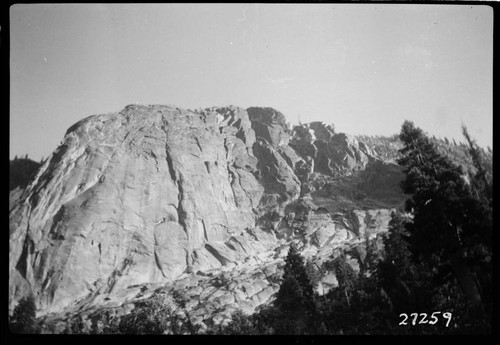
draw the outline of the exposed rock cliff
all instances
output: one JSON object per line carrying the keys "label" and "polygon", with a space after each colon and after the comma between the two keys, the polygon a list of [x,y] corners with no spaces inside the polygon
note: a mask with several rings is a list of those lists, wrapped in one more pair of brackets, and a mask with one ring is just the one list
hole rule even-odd
{"label": "exposed rock cliff", "polygon": [[369,162],[373,161],[375,157],[371,151],[363,142],[359,142],[355,137],[342,133],[334,133],[333,127],[319,122],[314,122],[294,127],[294,135],[290,145],[305,161],[309,163],[310,171],[333,176],[347,176],[358,170],[364,169]]}
{"label": "exposed rock cliff", "polygon": [[[397,165],[382,162],[366,145],[321,123],[298,126],[291,132],[282,114],[270,108],[211,108],[200,111],[185,110],[170,106],[146,106],[132,105],[119,112],[88,117],[72,126],[59,146],[40,168],[33,180],[23,191],[11,196],[9,270],[9,307],[29,292],[35,294],[39,315],[59,319],[62,314],[89,315],[104,306],[125,312],[134,301],[181,286],[191,301],[189,308],[200,324],[215,315],[225,315],[238,308],[250,312],[256,307],[271,300],[279,285],[281,264],[290,240],[301,242],[303,254],[321,266],[335,255],[337,249],[361,245],[367,236],[386,231],[391,209],[399,205],[403,198],[397,187],[401,174]],[[331,274],[325,271],[322,287],[325,291],[335,284]],[[221,291],[214,282],[216,276],[230,284]]]}
{"label": "exposed rock cliff", "polygon": [[264,189],[254,176],[257,161],[253,154],[254,135],[245,110],[237,108],[212,109],[201,114],[165,106],[129,106],[120,113],[89,117],[69,129],[63,142],[41,169],[20,203],[11,213],[10,259],[13,296],[20,292],[19,286],[26,285],[37,295],[42,310],[58,311],[72,301],[85,297],[97,290],[109,292],[122,289],[131,284],[170,281],[186,271],[199,271],[228,264],[247,254],[237,246],[227,247],[233,242],[245,241],[255,224],[255,213]]}

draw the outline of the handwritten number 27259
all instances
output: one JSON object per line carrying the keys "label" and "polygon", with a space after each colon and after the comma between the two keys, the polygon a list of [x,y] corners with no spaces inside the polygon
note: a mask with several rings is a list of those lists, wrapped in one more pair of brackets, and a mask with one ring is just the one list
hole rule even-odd
{"label": "handwritten number 27259", "polygon": [[[442,313],[438,311],[439,312],[433,312],[430,317],[430,322],[427,318],[427,314],[425,313],[411,313],[409,317],[408,314],[404,313],[398,315],[404,319],[398,324],[401,325],[408,325],[407,321],[410,317],[411,319],[411,325],[416,325],[419,316],[420,314],[420,320],[417,324],[428,324],[432,325],[436,324],[439,320],[437,316],[435,316]],[[442,314],[443,318],[447,319],[446,327],[448,327],[451,320],[452,314],[448,312],[446,312]]]}

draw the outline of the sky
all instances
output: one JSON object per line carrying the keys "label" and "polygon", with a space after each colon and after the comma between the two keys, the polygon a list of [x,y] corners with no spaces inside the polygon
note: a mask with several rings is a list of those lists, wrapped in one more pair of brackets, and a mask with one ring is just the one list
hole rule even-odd
{"label": "sky", "polygon": [[403,121],[409,120],[433,136],[463,141],[460,128],[463,123],[481,147],[493,146],[493,10],[484,5],[338,4],[83,4],[15,4],[10,9],[10,158],[27,155],[35,161],[50,155],[62,140],[68,127],[87,116],[119,111],[129,104],[168,104],[190,109],[232,105],[244,107],[257,106],[272,107],[283,113],[291,124],[319,121],[334,125],[337,131],[350,134],[389,135],[399,133]]}

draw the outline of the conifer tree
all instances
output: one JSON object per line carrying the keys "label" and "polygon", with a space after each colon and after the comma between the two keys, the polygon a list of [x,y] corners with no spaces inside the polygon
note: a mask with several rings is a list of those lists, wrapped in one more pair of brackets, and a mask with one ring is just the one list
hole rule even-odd
{"label": "conifer tree", "polygon": [[464,178],[465,174],[461,167],[455,164],[447,157],[441,154],[420,128],[416,128],[412,122],[406,121],[402,127],[400,138],[405,146],[400,150],[402,157],[397,161],[402,167],[406,177],[402,184],[403,191],[411,196],[406,202],[406,210],[413,213],[414,220],[405,227],[409,230],[413,252],[421,259],[439,272],[451,269],[460,285],[472,304],[477,306],[482,302],[468,255],[477,240],[474,225],[478,212],[477,205],[474,201],[469,186]]}
{"label": "conifer tree", "polygon": [[467,235],[466,242],[468,259],[472,262],[476,269],[476,275],[483,299],[486,304],[491,303],[492,285],[492,249],[491,245],[493,236],[492,233],[493,211],[492,205],[493,201],[492,180],[492,168],[485,152],[477,144],[475,140],[471,138],[465,126],[462,126],[462,131],[468,145],[467,152],[475,167],[475,172],[469,172],[471,195],[469,206],[471,210],[471,217],[469,217],[466,226],[468,230],[464,231]]}
{"label": "conifer tree", "polygon": [[15,333],[22,334],[30,334],[37,333],[37,329],[35,321],[36,315],[36,307],[33,296],[29,296],[21,299],[15,308],[12,316],[10,322],[11,331]]}
{"label": "conifer tree", "polygon": [[388,235],[384,240],[384,248],[385,260],[396,266],[399,275],[406,277],[412,276],[414,268],[411,261],[411,255],[409,241],[409,234],[405,227],[406,222],[405,218],[396,212],[392,212],[389,224]]}
{"label": "conifer tree", "polygon": [[282,315],[282,319],[280,323],[280,332],[287,334],[290,330],[293,334],[312,333],[315,326],[317,315],[312,285],[307,274],[304,260],[293,243],[292,243],[285,261],[283,280],[279,290],[274,304]]}
{"label": "conifer tree", "polygon": [[298,251],[296,244],[292,243],[289,250],[287,257],[285,261],[284,272],[284,278],[288,275],[292,276],[297,282],[302,290],[309,313],[312,312],[314,308],[313,297],[313,288],[309,278],[306,270],[306,266],[304,260]]}
{"label": "conifer tree", "polygon": [[393,309],[397,312],[403,312],[410,310],[424,309],[431,306],[432,292],[430,288],[429,275],[426,265],[416,263],[412,256],[410,244],[410,234],[405,227],[408,222],[407,218],[400,214],[393,212],[389,224],[389,230],[387,236],[384,240],[384,260],[380,261],[377,268],[377,275],[381,286],[384,290],[389,295]]}
{"label": "conifer tree", "polygon": [[303,291],[295,277],[290,273],[284,275],[282,283],[278,292],[276,302],[275,300],[275,305],[282,314],[283,315],[277,323],[278,327],[278,334],[303,334],[306,332],[307,320],[307,314],[305,297]]}
{"label": "conifer tree", "polygon": [[490,184],[491,176],[487,171],[481,150],[478,146],[475,140],[471,138],[466,127],[463,124],[462,128],[462,132],[466,140],[468,145],[467,150],[470,157],[476,170],[476,172],[473,176],[474,187],[476,188],[478,193],[475,195],[484,195],[491,207],[492,197],[492,189]]}
{"label": "conifer tree", "polygon": [[355,286],[356,274],[353,269],[349,264],[345,255],[343,252],[340,256],[335,259],[333,264],[335,269],[335,275],[337,279],[338,283],[338,288],[345,297],[346,304],[351,305],[351,296]]}

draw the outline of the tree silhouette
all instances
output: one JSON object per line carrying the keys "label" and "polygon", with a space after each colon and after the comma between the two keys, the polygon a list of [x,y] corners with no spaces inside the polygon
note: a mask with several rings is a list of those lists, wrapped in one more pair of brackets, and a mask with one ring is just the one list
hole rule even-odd
{"label": "tree silhouette", "polygon": [[305,263],[296,246],[292,243],[285,261],[283,279],[274,304],[278,311],[282,316],[280,322],[278,323],[276,331],[283,334],[307,334],[314,333],[314,328],[320,325],[317,322],[317,312],[314,297],[313,288],[307,273]]}
{"label": "tree silhouette", "polygon": [[36,317],[36,307],[33,296],[29,296],[21,299],[14,309],[13,314],[10,321],[10,328],[13,333],[24,334],[33,334],[38,332],[35,321]]}
{"label": "tree silhouette", "polygon": [[402,183],[403,192],[412,195],[406,202],[406,211],[413,213],[413,221],[405,225],[410,235],[411,248],[417,260],[422,260],[432,268],[436,274],[442,277],[455,278],[472,306],[479,307],[483,301],[478,285],[476,263],[473,259],[474,253],[481,252],[476,257],[487,257],[490,239],[488,235],[491,226],[488,222],[487,210],[478,200],[471,185],[467,180],[467,175],[461,167],[453,163],[450,158],[442,154],[420,128],[415,127],[412,122],[406,121],[402,126],[400,138],[405,146],[400,150],[402,156],[398,161],[407,177]]}

